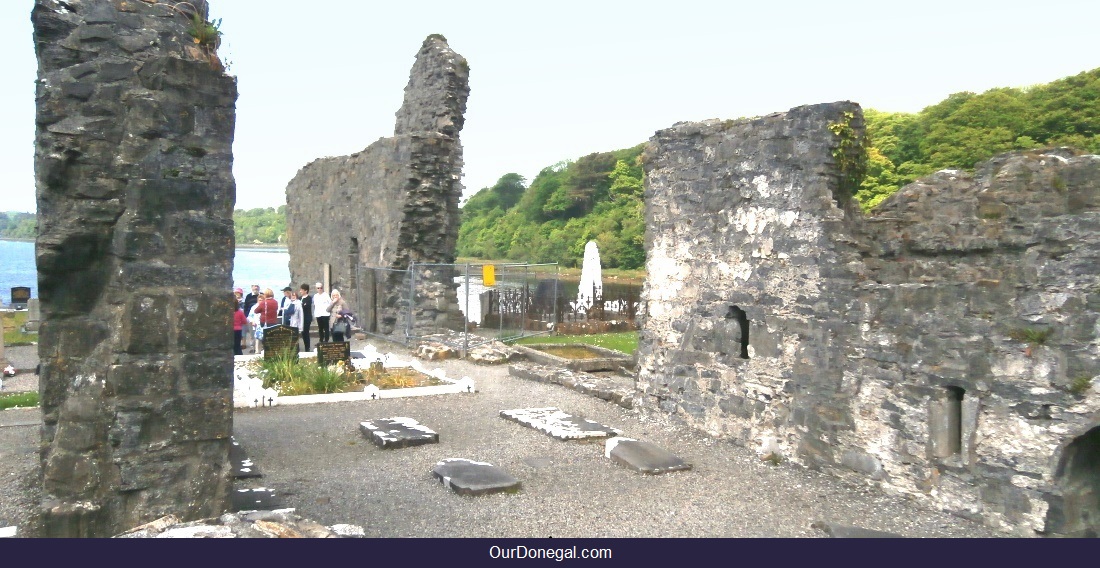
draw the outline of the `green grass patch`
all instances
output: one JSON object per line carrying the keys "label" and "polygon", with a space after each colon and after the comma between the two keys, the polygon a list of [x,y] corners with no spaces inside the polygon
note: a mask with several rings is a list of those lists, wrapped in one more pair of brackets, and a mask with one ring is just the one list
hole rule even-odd
{"label": "green grass patch", "polygon": [[587,335],[547,335],[528,337],[517,340],[513,343],[524,345],[529,344],[547,344],[580,343],[616,350],[628,354],[632,354],[636,351],[639,340],[639,334],[635,331],[622,332]]}
{"label": "green grass patch", "polygon": [[4,346],[11,346],[30,345],[38,341],[38,333],[23,333],[22,329],[26,322],[28,314],[28,311],[10,311],[8,312],[0,312],[2,314]]}
{"label": "green grass patch", "polygon": [[39,392],[26,392],[7,394],[0,394],[0,410],[12,408],[26,408],[37,407],[39,404]]}

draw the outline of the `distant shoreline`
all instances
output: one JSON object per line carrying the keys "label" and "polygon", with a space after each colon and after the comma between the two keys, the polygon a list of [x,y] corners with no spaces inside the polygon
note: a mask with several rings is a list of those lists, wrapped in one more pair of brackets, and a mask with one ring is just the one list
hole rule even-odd
{"label": "distant shoreline", "polygon": [[[288,247],[284,244],[243,244],[236,244],[236,249],[267,250],[277,252],[284,251],[288,251]],[[0,241],[21,242],[27,242],[34,243],[36,239],[0,237]]]}
{"label": "distant shoreline", "polygon": [[288,251],[287,245],[283,244],[256,244],[238,243],[236,246],[237,249],[252,249],[261,250],[284,251]]}

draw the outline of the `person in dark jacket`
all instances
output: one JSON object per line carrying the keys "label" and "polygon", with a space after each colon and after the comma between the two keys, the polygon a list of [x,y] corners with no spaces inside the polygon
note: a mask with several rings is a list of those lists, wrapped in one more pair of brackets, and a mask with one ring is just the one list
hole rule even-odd
{"label": "person in dark jacket", "polygon": [[310,351],[310,329],[313,318],[313,299],[309,293],[310,289],[308,284],[303,283],[300,287],[299,295],[302,312],[302,330],[301,335],[305,351]]}

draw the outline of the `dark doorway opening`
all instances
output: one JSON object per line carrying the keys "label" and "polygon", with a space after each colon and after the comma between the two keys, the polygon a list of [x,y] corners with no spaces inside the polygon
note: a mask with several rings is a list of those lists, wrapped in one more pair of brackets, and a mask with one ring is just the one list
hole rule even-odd
{"label": "dark doorway opening", "polygon": [[1100,537],[1100,426],[1096,426],[1076,439],[1065,448],[1056,473],[1056,478],[1063,490],[1063,510],[1064,520],[1061,527],[1051,527],[1059,534],[1081,537]]}
{"label": "dark doorway opening", "polygon": [[725,317],[734,320],[738,323],[739,332],[739,336],[738,340],[740,345],[739,356],[743,359],[750,359],[748,350],[749,342],[749,322],[746,312],[737,306],[730,306],[729,310]]}

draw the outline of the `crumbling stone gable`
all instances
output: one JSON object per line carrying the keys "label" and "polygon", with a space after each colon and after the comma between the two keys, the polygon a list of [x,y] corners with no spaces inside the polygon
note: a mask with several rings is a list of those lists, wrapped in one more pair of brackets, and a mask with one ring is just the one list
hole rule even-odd
{"label": "crumbling stone gable", "polygon": [[107,536],[168,514],[190,519],[221,515],[228,503],[230,484],[228,454],[232,422],[231,282],[234,242],[232,215],[236,191],[231,169],[237,87],[211,52],[195,45],[187,30],[189,17],[162,3],[100,0],[36,0],[32,14],[38,66],[35,162],[38,217],[36,253],[43,320],[38,350],[41,363],[43,536]]}
{"label": "crumbling stone gable", "polygon": [[[402,314],[390,309],[397,304],[390,296],[408,287],[399,278],[358,271],[359,266],[404,270],[412,263],[453,263],[457,236],[461,193],[462,149],[459,137],[469,91],[467,61],[449,48],[444,37],[435,34],[424,41],[412,68],[403,106],[397,113],[394,137],[381,139],[357,154],[319,159],[303,167],[287,186],[287,223],[291,278],[295,283],[323,281],[325,264],[331,268],[331,280],[370,330],[388,334],[404,332],[409,322],[397,320]],[[444,298],[438,305],[458,306],[449,272],[437,271],[416,285],[434,289],[429,305],[420,310],[416,320],[436,321],[435,313],[446,317],[447,308],[436,308],[436,295]],[[380,306],[377,312],[367,306]]]}
{"label": "crumbling stone gable", "polygon": [[858,139],[863,134],[859,108],[850,103],[833,103],[740,122],[681,124],[657,133],[647,151],[647,316],[639,349],[638,404],[662,408],[709,432],[749,444],[761,454],[884,485],[963,515],[1024,533],[1086,534],[1098,529],[1100,468],[1083,456],[1100,445],[1096,416],[1100,403],[1090,385],[1099,373],[1100,335],[1097,326],[1100,244],[1100,158],[1060,150],[1003,155],[979,166],[975,175],[943,171],[902,189],[866,217],[841,192],[838,124]]}

